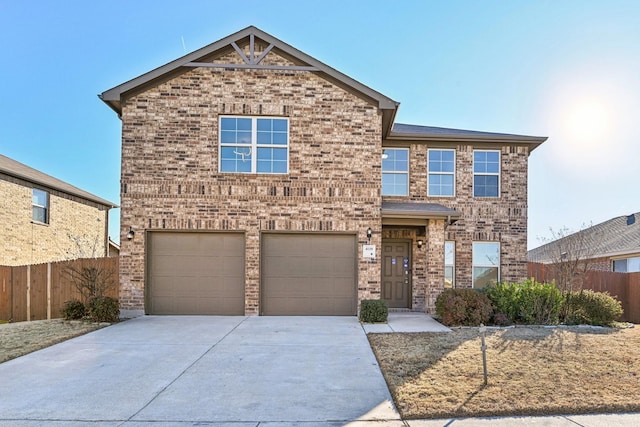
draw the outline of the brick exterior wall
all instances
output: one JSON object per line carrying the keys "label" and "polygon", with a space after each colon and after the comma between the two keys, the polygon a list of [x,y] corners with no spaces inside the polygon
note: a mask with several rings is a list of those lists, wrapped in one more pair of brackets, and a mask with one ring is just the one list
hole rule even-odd
{"label": "brick exterior wall", "polygon": [[[211,230],[242,231],[246,234],[245,314],[259,314],[260,258],[260,232],[265,231],[340,232],[358,233],[359,249],[367,242],[366,229],[370,226],[374,231],[371,243],[380,248],[381,225],[380,206],[382,119],[378,107],[309,71],[203,68],[194,69],[127,99],[122,110],[121,248],[120,297],[122,310],[141,311],[144,307],[145,263],[145,230]],[[222,115],[276,116],[289,118],[289,175],[218,173],[218,123]],[[358,253],[358,298],[378,298],[380,290],[379,263],[364,260]],[[263,64],[292,65],[273,51],[265,59]],[[240,63],[240,57],[234,52],[215,62]],[[137,235],[130,241],[125,238],[131,225]],[[265,47],[258,44],[256,55]]]}
{"label": "brick exterior wall", "polygon": [[[383,197],[389,201],[408,201],[437,203],[461,212],[461,218],[455,224],[447,225],[442,221],[429,220],[426,226],[427,232],[425,261],[416,256],[414,239],[414,304],[413,309],[433,312],[435,299],[443,289],[444,240],[456,241],[455,272],[456,287],[472,287],[472,243],[485,241],[500,242],[500,279],[504,281],[520,281],[527,277],[527,193],[528,147],[522,146],[487,144],[454,144],[442,142],[432,143],[420,143],[393,141],[389,146],[410,148],[410,188],[408,197]],[[455,197],[427,197],[427,152],[428,148],[454,149],[456,153],[455,186]],[[473,198],[473,153],[474,149],[489,150],[499,150],[501,154],[500,198]],[[426,277],[419,276],[424,262],[428,265]]]}
{"label": "brick exterior wall", "polygon": [[59,261],[85,257],[101,257],[106,255],[108,210],[100,205],[49,189],[49,224],[33,223],[32,218],[32,191],[34,184],[0,174],[0,243],[0,265],[14,266]]}

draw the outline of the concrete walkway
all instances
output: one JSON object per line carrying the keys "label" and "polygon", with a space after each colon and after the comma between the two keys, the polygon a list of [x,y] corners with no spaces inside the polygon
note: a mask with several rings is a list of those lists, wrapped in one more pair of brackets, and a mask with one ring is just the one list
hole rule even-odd
{"label": "concrete walkway", "polygon": [[428,315],[418,312],[390,312],[388,316],[388,324],[362,324],[366,333],[389,333],[398,332],[402,333],[421,332],[449,332],[452,330],[441,324]]}

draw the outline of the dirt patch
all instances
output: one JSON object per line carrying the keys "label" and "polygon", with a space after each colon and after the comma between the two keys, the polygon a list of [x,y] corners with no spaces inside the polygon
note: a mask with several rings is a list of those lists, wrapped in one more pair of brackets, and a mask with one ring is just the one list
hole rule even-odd
{"label": "dirt patch", "polygon": [[81,321],[67,321],[60,319],[54,319],[52,320],[41,320],[28,322],[24,322],[0,324],[0,363],[32,352],[69,339],[101,328],[109,325],[109,323],[97,323]]}
{"label": "dirt patch", "polygon": [[621,329],[599,328],[566,328],[519,327],[507,329],[489,329],[486,334],[488,374],[488,385],[484,386],[481,345],[478,328],[456,329],[450,333],[370,334],[369,339],[398,408],[404,418],[410,419],[421,418],[462,417],[509,415],[542,415],[640,411],[640,328]]}

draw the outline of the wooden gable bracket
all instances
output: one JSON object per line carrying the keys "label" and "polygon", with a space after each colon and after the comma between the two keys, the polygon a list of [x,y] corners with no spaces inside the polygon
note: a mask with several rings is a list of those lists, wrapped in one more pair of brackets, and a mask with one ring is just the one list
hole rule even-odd
{"label": "wooden gable bracket", "polygon": [[259,64],[275,46],[272,42],[271,42],[258,58],[255,57],[255,36],[252,32],[250,35],[250,48],[249,57],[247,57],[243,50],[239,47],[235,41],[231,42],[230,44],[243,60],[245,64],[224,64],[197,62],[191,62],[184,64],[185,66],[196,67],[231,68],[269,69],[274,70],[286,70],[309,71],[319,71],[318,67],[310,66],[287,66],[265,65]]}

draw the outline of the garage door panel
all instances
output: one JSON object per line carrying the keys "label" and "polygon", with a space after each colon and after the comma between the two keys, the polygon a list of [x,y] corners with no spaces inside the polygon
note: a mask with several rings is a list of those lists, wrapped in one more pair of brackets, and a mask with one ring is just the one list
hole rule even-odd
{"label": "garage door panel", "polygon": [[264,234],[262,240],[262,313],[266,315],[356,315],[356,240],[354,235],[309,234]]}
{"label": "garage door panel", "polygon": [[191,314],[244,315],[244,235],[239,233],[213,233],[153,232],[148,234],[148,278],[147,286],[149,314]]}

